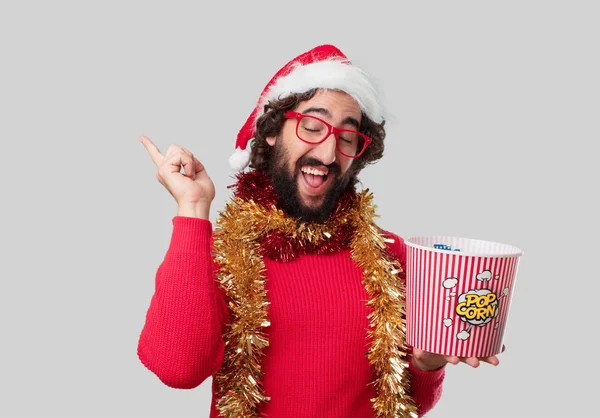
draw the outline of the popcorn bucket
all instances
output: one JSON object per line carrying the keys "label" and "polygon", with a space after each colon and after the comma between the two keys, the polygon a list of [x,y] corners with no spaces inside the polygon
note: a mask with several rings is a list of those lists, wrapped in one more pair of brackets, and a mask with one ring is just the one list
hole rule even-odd
{"label": "popcorn bucket", "polygon": [[486,357],[495,355],[501,352],[505,328],[519,263],[523,250],[509,245],[467,238],[435,236],[409,237],[405,242],[407,247],[406,274],[407,343],[411,346],[433,353],[464,357]]}

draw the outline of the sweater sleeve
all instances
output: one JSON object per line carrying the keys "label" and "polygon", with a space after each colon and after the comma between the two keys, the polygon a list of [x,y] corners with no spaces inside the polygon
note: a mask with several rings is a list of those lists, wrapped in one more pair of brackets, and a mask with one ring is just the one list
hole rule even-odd
{"label": "sweater sleeve", "polygon": [[212,225],[208,220],[179,216],[175,216],[172,221],[173,229],[170,244],[165,256],[156,273],[155,289],[139,339],[137,351],[140,361],[166,385],[174,388],[189,389],[196,387],[219,369],[223,360],[224,349],[222,335],[223,324],[228,321],[226,305],[215,281],[215,273],[211,251],[212,235]]}
{"label": "sweater sleeve", "polygon": [[445,375],[445,367],[440,368],[439,370],[431,371],[420,371],[414,367],[412,361],[409,364],[409,369],[411,376],[411,394],[417,403],[418,409],[418,416],[423,416],[435,406],[441,397],[442,391],[442,385]]}
{"label": "sweater sleeve", "polygon": [[[442,391],[442,386],[445,375],[445,366],[435,371],[421,371],[413,366],[412,357],[409,365],[411,388],[411,394],[417,404],[419,416],[423,416],[435,406],[441,397]],[[402,238],[392,233],[385,231],[386,237],[393,241],[388,243],[388,248],[391,252],[399,261],[404,271],[406,271],[406,244]],[[406,280],[405,274],[400,274],[401,280]],[[409,355],[412,355],[412,347],[409,347]]]}

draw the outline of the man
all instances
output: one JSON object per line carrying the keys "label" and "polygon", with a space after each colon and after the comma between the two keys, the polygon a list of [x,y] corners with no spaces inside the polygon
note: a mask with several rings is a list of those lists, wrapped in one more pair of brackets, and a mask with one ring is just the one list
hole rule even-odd
{"label": "man", "polygon": [[[497,357],[458,359],[406,347],[403,291],[405,251],[402,239],[375,226],[371,194],[354,190],[358,173],[366,165],[383,156],[384,122],[378,98],[366,75],[348,61],[338,48],[323,44],[291,60],[266,85],[256,107],[238,134],[235,154],[229,159],[232,167],[241,171],[250,163],[251,170],[238,174],[234,197],[221,214],[214,235],[208,217],[216,189],[200,161],[188,150],[172,144],[164,156],[147,137],[140,138],[158,168],[157,178],[175,198],[179,207],[167,255],[157,272],[156,288],[139,341],[138,358],[168,386],[192,389],[213,376],[211,417],[409,417],[426,414],[440,398],[445,364],[465,362],[476,368],[480,360],[498,365]],[[251,154],[245,149],[252,138]]]}

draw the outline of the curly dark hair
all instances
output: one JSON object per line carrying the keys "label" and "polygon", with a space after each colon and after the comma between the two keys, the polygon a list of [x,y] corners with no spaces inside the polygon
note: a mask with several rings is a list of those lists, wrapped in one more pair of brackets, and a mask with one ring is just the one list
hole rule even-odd
{"label": "curly dark hair", "polygon": [[[264,108],[264,114],[258,118],[256,125],[256,133],[251,145],[250,167],[258,170],[267,171],[271,154],[271,146],[267,143],[266,138],[279,135],[286,119],[284,116],[287,111],[295,109],[300,102],[310,100],[316,93],[317,89],[313,89],[303,93],[293,94],[282,99],[273,100],[266,104]],[[368,164],[376,162],[383,156],[384,146],[385,131],[384,127],[385,121],[379,124],[375,123],[363,113],[360,132],[372,138],[372,142],[366,149],[362,155],[351,165],[353,183],[355,183],[357,174]]]}

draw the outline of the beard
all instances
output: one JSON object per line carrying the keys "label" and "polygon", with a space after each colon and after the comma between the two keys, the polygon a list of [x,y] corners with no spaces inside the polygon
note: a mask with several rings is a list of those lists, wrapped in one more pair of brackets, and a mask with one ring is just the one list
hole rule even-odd
{"label": "beard", "polygon": [[289,171],[290,159],[280,140],[277,140],[273,147],[268,166],[268,174],[272,185],[277,193],[282,199],[285,211],[289,216],[297,218],[304,222],[323,222],[327,220],[335,209],[340,198],[344,193],[349,184],[352,177],[351,168],[342,176],[340,167],[336,162],[325,166],[329,169],[327,176],[335,176],[320,205],[315,207],[309,207],[303,203],[299,194],[297,183],[298,177],[302,174],[300,170],[301,166],[324,166],[324,164],[315,158],[304,156],[297,161],[293,173]]}

